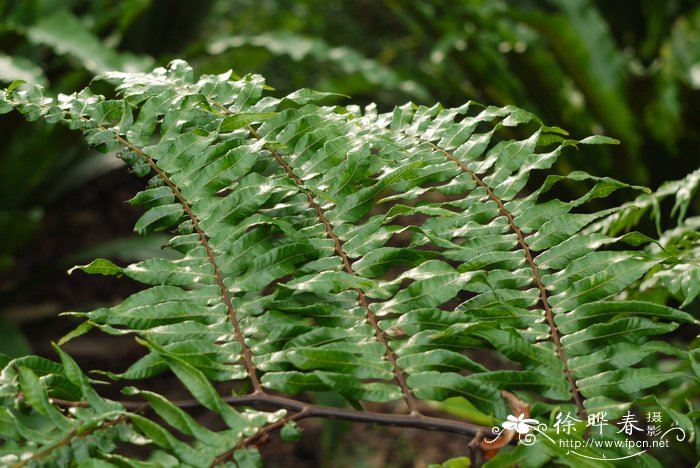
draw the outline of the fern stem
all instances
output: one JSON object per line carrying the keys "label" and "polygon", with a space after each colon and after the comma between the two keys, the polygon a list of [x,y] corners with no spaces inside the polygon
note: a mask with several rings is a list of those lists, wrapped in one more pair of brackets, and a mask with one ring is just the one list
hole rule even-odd
{"label": "fern stem", "polygon": [[[495,195],[491,189],[475,172],[471,170],[456,157],[446,150],[435,144],[419,137],[413,136],[417,140],[427,143],[435,150],[441,152],[449,159],[455,162],[465,173],[469,174],[476,183],[486,191],[488,197],[497,204],[500,214],[507,219],[510,229],[516,234],[519,244],[525,253],[526,259],[535,279],[539,292],[539,297],[545,312],[551,335],[556,348],[557,354],[564,366],[564,372],[571,388],[573,399],[578,409],[579,416],[582,420],[586,420],[586,412],[581,395],[569,366],[563,347],[560,341],[559,332],[554,321],[554,315],[548,299],[548,295],[530,248],[520,228],[516,225],[513,215],[508,210],[501,199]],[[412,136],[404,133],[400,131],[403,135]]]}
{"label": "fern stem", "polygon": [[323,418],[401,427],[407,427],[473,436],[479,432],[490,432],[491,428],[477,425],[462,421],[428,416],[421,414],[390,414],[310,404],[279,396],[266,394],[267,395],[250,395],[227,397],[223,398],[227,403],[236,406],[245,405],[269,407],[304,413],[299,419],[314,418]]}
{"label": "fern stem", "polygon": [[[372,326],[377,340],[385,347],[385,356],[392,365],[396,380],[401,390],[410,414],[419,414],[416,400],[410,389],[385,336],[369,306],[367,298],[363,290],[359,287],[354,289],[358,296],[358,302],[365,309],[367,322]],[[330,222],[325,215],[322,209],[315,201],[313,195],[309,190],[305,189],[303,180],[295,173],[291,167],[274,148],[268,146],[264,148],[271,152],[274,158],[307,197],[308,204],[314,209],[319,219],[325,227],[328,237],[333,240],[335,252],[342,260],[344,270],[353,276],[357,276],[347,256],[342,247],[342,241],[335,233]],[[263,138],[253,127],[248,126],[249,133],[262,142]]]}
{"label": "fern stem", "polygon": [[[479,433],[490,433],[491,428],[474,424],[461,420],[456,420],[419,414],[394,414],[364,411],[352,409],[311,404],[289,398],[265,393],[266,394],[255,394],[228,396],[221,396],[222,400],[232,406],[249,406],[288,410],[300,415],[297,419],[318,418],[340,420],[389,426],[403,427],[473,436]],[[202,403],[196,399],[170,401],[176,406],[183,409],[198,408],[202,407]],[[52,398],[53,404],[64,407],[89,407],[88,401],[70,401]],[[140,401],[118,401],[125,409],[141,409],[145,404]]]}
{"label": "fern stem", "polygon": [[222,299],[228,311],[229,316],[234,328],[237,340],[241,346],[241,354],[255,393],[260,393],[264,391],[257,376],[256,369],[252,359],[252,355],[247,345],[236,315],[236,311],[231,301],[228,290],[224,283],[222,272],[218,266],[212,249],[209,243],[206,235],[201,228],[198,221],[189,204],[176,186],[163,170],[159,167],[151,157],[147,155],[139,148],[132,144],[127,140],[115,133],[116,139],[123,145],[127,147],[140,156],[153,168],[161,179],[169,186],[176,198],[181,204],[185,212],[192,222],[193,226],[199,237],[200,241],[206,252],[209,260],[214,269],[216,280],[221,292]]}

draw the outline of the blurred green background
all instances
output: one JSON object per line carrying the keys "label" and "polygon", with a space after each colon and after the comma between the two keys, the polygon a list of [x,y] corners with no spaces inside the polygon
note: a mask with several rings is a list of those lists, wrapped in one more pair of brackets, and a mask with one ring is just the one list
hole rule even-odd
{"label": "blurred green background", "polygon": [[[93,76],[107,70],[140,71],[164,65],[174,58],[186,59],[201,73],[260,73],[279,95],[306,87],[348,95],[355,104],[377,103],[382,110],[407,101],[456,107],[469,99],[498,106],[513,104],[536,113],[547,124],[565,128],[577,139],[597,132],[620,139],[622,145],[567,152],[556,171],[582,170],[657,189],[663,182],[682,178],[700,167],[700,6],[694,0],[512,0],[443,0],[421,1],[379,0],[209,0],[189,1],[167,0],[0,0],[0,81],[3,86],[17,79],[43,84],[53,93],[71,93],[89,84]],[[135,285],[119,286],[102,279],[66,278],[65,268],[100,255],[123,262],[168,254],[160,249],[164,238],[134,239],[130,229],[139,213],[124,203],[141,183],[125,173],[118,158],[95,154],[65,129],[38,122],[29,126],[14,114],[0,117],[0,238],[0,351],[12,355],[45,351],[41,340],[61,335],[55,319],[59,312],[108,303],[129,294]],[[696,196],[686,216],[700,216],[700,202]],[[669,216],[661,220],[661,231],[675,225]],[[700,173],[689,187],[692,193],[700,183]],[[655,232],[652,222],[643,228]]]}

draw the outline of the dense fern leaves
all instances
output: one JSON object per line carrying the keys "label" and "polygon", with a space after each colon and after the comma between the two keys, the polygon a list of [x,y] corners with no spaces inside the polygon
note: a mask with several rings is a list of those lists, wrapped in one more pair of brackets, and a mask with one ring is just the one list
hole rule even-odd
{"label": "dense fern leaves", "polygon": [[[90,381],[63,352],[63,367],[40,360],[36,370],[15,359],[4,368],[2,396],[8,404],[1,427],[7,455],[45,461],[80,456],[56,441],[81,432],[79,425],[149,444],[183,464],[205,465],[236,459],[239,465],[255,461],[255,454],[244,448],[247,438],[307,415],[278,399],[280,412],[238,411],[217,393],[215,382],[240,382],[254,397],[279,392],[290,396],[305,391],[334,391],[358,409],[361,401],[382,402],[403,399],[414,416],[419,412],[418,401],[463,397],[485,414],[501,419],[513,411],[502,391],[514,392],[527,403],[543,402],[580,414],[604,408],[612,418],[652,387],[687,377],[683,371],[663,373],[644,366],[647,359],[658,354],[685,360],[684,350],[653,338],[695,321],[689,314],[657,304],[619,299],[618,295],[664,260],[658,252],[637,248],[651,240],[635,232],[617,237],[591,227],[616,210],[594,211],[588,203],[629,185],[579,172],[555,176],[550,170],[567,146],[615,142],[602,136],[573,141],[562,129],[544,126],[534,115],[514,107],[496,108],[470,103],[455,109],[406,105],[382,114],[374,107],[322,107],[323,93],[303,90],[280,99],[264,96],[265,84],[259,75],[233,80],[230,73],[196,78],[188,64],[178,60],[151,73],[107,73],[99,78],[113,84],[119,97],[110,101],[87,90],[71,96],[45,97],[39,86],[17,84],[0,93],[0,111],[18,110],[31,121],[42,117],[81,130],[89,143],[108,151],[123,147],[122,157],[137,175],[150,177],[147,187],[129,202],[145,208],[134,229],[140,235],[163,230],[173,233],[168,247],[181,254],[177,260],[153,259],[122,267],[102,259],[77,268],[88,273],[125,275],[150,287],[115,306],[78,314],[87,320],[68,340],[95,327],[108,334],[135,335],[147,354],[118,373],[104,373],[108,379],[131,381],[130,395],[141,397],[144,409],[131,412],[98,396]],[[205,429],[166,397],[136,388],[140,381],[171,370],[199,404],[219,414],[228,428],[223,433]],[[25,405],[55,433],[47,442],[32,432],[18,433],[14,405]],[[580,185],[582,196],[568,202],[556,198],[556,184],[565,182]],[[81,403],[80,412],[60,413],[49,398]],[[88,451],[112,464],[129,464],[109,451]],[[191,444],[172,434],[174,430],[189,437]]]}

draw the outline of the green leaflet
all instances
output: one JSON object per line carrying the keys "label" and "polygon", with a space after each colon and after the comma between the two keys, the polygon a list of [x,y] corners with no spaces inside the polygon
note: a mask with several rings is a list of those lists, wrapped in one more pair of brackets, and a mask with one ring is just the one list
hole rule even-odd
{"label": "green leaflet", "polygon": [[351,353],[329,349],[298,348],[288,352],[287,357],[298,369],[321,369],[332,370],[346,375],[353,376],[363,379],[372,378],[391,379],[391,367],[388,362],[381,362],[376,364],[362,360],[360,356],[355,356]]}
{"label": "green leaflet", "polygon": [[275,116],[277,114],[272,112],[265,113],[239,113],[228,116],[224,118],[221,124],[220,129],[221,132],[229,132],[249,125],[255,122],[260,122]]}
{"label": "green leaflet", "polygon": [[90,404],[92,409],[99,413],[103,413],[111,411],[118,411],[122,409],[120,404],[107,400],[103,399],[95,390],[88,379],[78,366],[76,362],[66,353],[57,346],[53,345],[60,357],[64,367],[65,375],[70,382],[79,387],[84,399]]}
{"label": "green leaflet", "polygon": [[568,335],[562,338],[562,344],[567,351],[573,355],[580,355],[594,351],[603,345],[624,341],[634,342],[641,337],[671,332],[677,328],[678,324],[672,323],[660,323],[644,318],[632,317],[619,319],[606,323],[597,323],[587,328]]}
{"label": "green leaflet", "polygon": [[497,387],[487,382],[481,382],[463,377],[455,373],[424,372],[411,375],[409,379],[409,383],[416,393],[418,397],[433,400],[443,400],[449,397],[460,396],[471,402],[485,413],[503,417],[507,412],[505,404],[499,396],[500,394]]}
{"label": "green leaflet", "polygon": [[115,275],[122,276],[124,269],[105,259],[96,259],[86,265],[75,266],[68,270],[68,274],[72,274],[76,270],[80,270],[86,273],[93,274],[99,274],[108,276],[111,275]]}
{"label": "green leaflet", "polygon": [[180,358],[173,355],[161,348],[155,347],[156,351],[187,388],[194,397],[206,407],[221,414],[226,423],[231,427],[242,431],[246,422],[244,418],[234,410],[223,402],[220,396],[210,382],[201,372]]}
{"label": "green leaflet", "polygon": [[650,369],[637,369],[629,368],[605,372],[594,376],[579,380],[578,384],[583,394],[589,397],[605,395],[618,396],[625,396],[647,388],[652,387],[662,382],[681,376],[683,374],[677,373],[661,372]]}
{"label": "green leaflet", "polygon": [[[127,393],[146,402],[161,419],[156,423],[146,414],[127,413],[121,404],[101,397],[96,386],[60,348],[61,366],[36,357],[8,361],[0,375],[0,398],[14,404],[22,390],[31,409],[30,419],[9,410],[0,413],[0,429],[16,440],[32,440],[31,453],[39,453],[42,441],[70,427],[48,398],[85,401],[74,411],[96,432],[112,428],[103,445],[127,440],[150,444],[169,462],[199,465],[226,454],[241,463],[256,463],[258,453],[235,445],[273,423],[289,428],[284,412],[240,410],[229,405],[213,382],[231,385],[242,399],[273,393],[334,392],[359,409],[362,401],[442,401],[456,396],[479,411],[480,419],[505,418],[512,410],[503,390],[513,393],[544,416],[554,408],[573,406],[573,394],[583,395],[580,412],[603,408],[618,411],[662,385],[686,379],[697,366],[697,354],[653,337],[698,323],[690,314],[663,305],[621,297],[637,282],[651,278],[672,260],[665,244],[633,232],[615,237],[614,221],[626,208],[599,209],[590,203],[623,189],[641,189],[607,178],[576,172],[559,176],[550,169],[569,145],[615,143],[601,135],[575,141],[559,128],[544,125],[534,115],[511,106],[484,108],[471,102],[455,109],[407,104],[385,113],[369,108],[321,106],[325,94],[304,90],[279,98],[264,96],[265,80],[256,74],[233,80],[230,73],[197,77],[187,63],[179,60],[149,73],[106,72],[101,78],[115,86],[118,96],[110,101],[87,90],[70,96],[47,97],[40,86],[17,83],[0,92],[0,112],[16,109],[29,120],[59,121],[83,132],[89,144],[107,149],[125,146],[121,156],[136,175],[152,175],[145,188],[128,201],[145,209],[134,230],[142,235],[165,230],[172,255],[120,267],[104,258],[76,268],[87,273],[126,276],[147,287],[118,304],[72,315],[87,320],[61,342],[95,329],[111,335],[133,335],[149,352],[123,368],[99,373],[109,380],[127,379],[135,386]],[[203,427],[167,397],[140,388],[151,377],[170,370],[198,404],[221,417],[228,428],[217,431]],[[554,198],[552,186],[563,181],[580,186],[582,195],[573,201]],[[660,276],[656,282],[692,300],[698,290]],[[95,449],[77,443],[68,458],[95,464]],[[537,461],[561,460],[561,452],[546,445]],[[663,372],[653,366],[659,354],[673,363],[673,372]],[[522,447],[498,456],[505,461],[522,461]],[[43,433],[29,422],[34,415],[49,422]],[[125,464],[118,453],[105,452],[102,461]],[[669,271],[685,271],[689,264],[680,259]],[[687,418],[677,405],[666,412]],[[683,210],[689,196],[683,195],[678,209]],[[172,432],[188,435],[187,443]]]}
{"label": "green leaflet", "polygon": [[653,341],[638,345],[625,342],[606,346],[601,349],[590,354],[580,356],[570,359],[569,364],[574,373],[578,377],[585,377],[597,374],[604,371],[630,367],[636,364],[646,357],[656,353],[660,353],[682,357],[684,351],[670,344],[658,341]]}
{"label": "green leaflet", "polygon": [[178,440],[170,432],[160,425],[146,418],[136,415],[132,415],[131,420],[138,429],[157,445],[171,452],[185,463],[195,466],[203,462],[205,464],[211,464],[214,458],[214,454],[210,453],[202,453],[193,449],[187,444]]}
{"label": "green leaflet", "polygon": [[156,393],[144,391],[139,391],[134,389],[134,392],[130,391],[129,394],[143,396],[151,405],[156,412],[170,425],[184,434],[195,437],[206,444],[223,447],[226,447],[226,440],[220,435],[213,431],[207,429],[199,424],[189,415],[181,409],[171,403],[166,399]]}
{"label": "green leaflet", "polygon": [[397,362],[402,368],[411,373],[430,370],[452,371],[456,372],[464,370],[469,370],[475,372],[487,372],[486,368],[473,360],[461,354],[447,350],[438,349],[419,354],[412,354],[400,357]]}
{"label": "green leaflet", "polygon": [[42,415],[48,417],[54,425],[64,432],[67,432],[71,427],[70,422],[61,415],[55,407],[50,402],[45,389],[36,375],[29,369],[20,366],[19,371],[19,386],[23,393],[27,402]]}
{"label": "green leaflet", "polygon": [[636,301],[612,302],[601,301],[594,303],[586,304],[567,314],[559,315],[554,319],[562,333],[572,333],[601,321],[607,317],[622,317],[631,315],[655,318],[655,319],[687,323],[696,323],[695,319],[688,314],[672,308],[646,302]]}
{"label": "green leaflet", "polygon": [[[237,343],[230,343],[226,345],[217,345],[209,341],[198,339],[189,339],[165,345],[164,350],[188,362],[202,372],[208,379],[216,381],[225,381],[243,378],[246,374],[241,366],[229,364],[235,362],[239,355]],[[120,374],[108,374],[114,378],[121,378],[133,380],[141,380],[161,373],[168,369],[167,365],[157,352],[152,352],[135,362],[124,372]]]}
{"label": "green leaflet", "polygon": [[134,229],[139,234],[144,235],[154,231],[158,231],[166,229],[174,225],[181,217],[183,213],[182,205],[177,204],[166,205],[158,206],[146,212],[136,223]]}

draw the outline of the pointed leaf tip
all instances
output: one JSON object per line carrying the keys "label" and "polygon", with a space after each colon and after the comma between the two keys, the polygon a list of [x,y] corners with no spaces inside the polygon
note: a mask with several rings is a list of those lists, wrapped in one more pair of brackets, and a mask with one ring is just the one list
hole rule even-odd
{"label": "pointed leaf tip", "polygon": [[594,135],[583,139],[579,143],[586,144],[612,144],[616,145],[621,143],[619,140],[609,137],[601,135]]}
{"label": "pointed leaf tip", "polygon": [[124,269],[110,261],[105,259],[97,259],[86,265],[78,265],[71,268],[66,272],[70,275],[76,270],[79,270],[89,274],[99,274],[107,276],[115,275],[119,277],[122,276]]}

